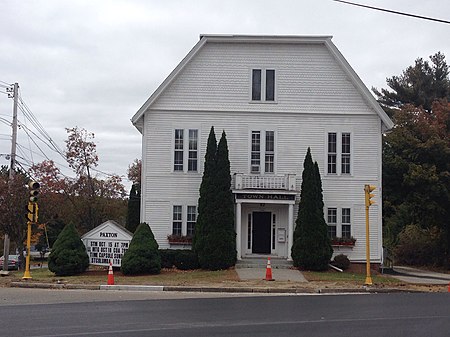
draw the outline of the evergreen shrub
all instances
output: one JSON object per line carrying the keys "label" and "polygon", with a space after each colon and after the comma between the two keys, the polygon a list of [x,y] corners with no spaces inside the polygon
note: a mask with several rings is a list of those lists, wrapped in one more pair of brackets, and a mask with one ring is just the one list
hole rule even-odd
{"label": "evergreen shrub", "polygon": [[160,249],[159,251],[161,259],[161,268],[170,269],[174,267],[175,263],[175,256],[177,252],[177,250],[171,249]]}
{"label": "evergreen shrub", "polygon": [[54,244],[48,260],[48,266],[49,270],[59,276],[68,276],[83,273],[89,265],[89,258],[87,254],[86,249],[78,233],[73,224],[67,224],[58,236]]}
{"label": "evergreen shrub", "polygon": [[161,270],[161,259],[157,243],[151,230],[149,225],[145,223],[141,223],[137,228],[130,243],[129,249],[125,253],[122,259],[121,270],[124,275],[151,274],[159,274]]}
{"label": "evergreen shrub", "polygon": [[199,263],[197,255],[194,251],[190,250],[176,250],[176,252],[174,255],[174,264],[177,269],[182,270],[189,270],[198,269],[199,267]]}
{"label": "evergreen shrub", "polygon": [[343,254],[339,254],[334,257],[333,262],[332,264],[338,268],[342,269],[343,270],[347,270],[350,266],[350,261],[347,256]]}

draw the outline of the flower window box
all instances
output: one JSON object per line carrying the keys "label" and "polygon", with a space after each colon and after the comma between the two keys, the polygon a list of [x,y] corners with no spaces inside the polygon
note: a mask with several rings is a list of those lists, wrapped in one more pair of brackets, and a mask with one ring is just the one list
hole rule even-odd
{"label": "flower window box", "polygon": [[356,239],[352,237],[348,238],[336,237],[331,239],[331,245],[334,246],[341,246],[354,247],[355,245]]}
{"label": "flower window box", "polygon": [[191,245],[192,243],[192,236],[187,236],[177,235],[171,234],[173,235],[168,235],[168,240],[171,245]]}

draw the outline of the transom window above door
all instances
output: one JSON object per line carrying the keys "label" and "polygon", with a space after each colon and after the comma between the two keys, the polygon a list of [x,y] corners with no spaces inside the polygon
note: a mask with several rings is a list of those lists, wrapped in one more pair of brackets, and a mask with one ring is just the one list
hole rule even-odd
{"label": "transom window above door", "polygon": [[252,69],[252,75],[251,98],[252,102],[271,102],[275,101],[275,82],[276,78],[274,69]]}

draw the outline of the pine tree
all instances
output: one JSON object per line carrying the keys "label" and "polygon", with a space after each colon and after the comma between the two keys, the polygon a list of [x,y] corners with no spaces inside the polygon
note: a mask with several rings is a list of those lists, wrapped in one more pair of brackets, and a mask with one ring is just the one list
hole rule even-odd
{"label": "pine tree", "polygon": [[324,218],[323,211],[323,196],[320,175],[317,163],[313,164],[310,149],[308,148],[304,163],[304,169],[302,175],[301,197],[294,235],[294,240],[292,248],[292,256],[295,266],[310,270],[324,270],[328,268],[328,264],[332,255],[332,250],[329,239],[327,236],[327,225]]}
{"label": "pine tree", "polygon": [[214,130],[212,126],[209,134],[205,156],[204,169],[202,180],[199,193],[200,195],[198,203],[198,216],[195,228],[195,234],[193,240],[193,249],[198,255],[200,264],[202,265],[202,261],[206,258],[206,253],[204,247],[207,240],[206,234],[209,230],[209,226],[213,225],[212,210],[215,206],[214,202],[215,196],[215,192],[213,184],[213,178],[215,173],[216,167],[217,143]]}
{"label": "pine tree", "polygon": [[433,101],[445,98],[450,99],[450,89],[449,68],[445,60],[444,54],[438,52],[430,57],[431,64],[427,61],[420,58],[416,59],[415,64],[405,69],[401,75],[385,79],[392,91],[382,88],[380,93],[376,88],[371,88],[377,97],[379,102],[392,117],[394,111],[406,104],[411,104],[417,107],[422,106],[426,111],[431,112]]}
{"label": "pine tree", "polygon": [[49,256],[48,265],[49,270],[56,274],[58,276],[66,276],[75,275],[84,272],[89,265],[89,258],[87,254],[86,249],[80,237],[73,224],[69,224],[64,227],[53,245],[52,250]]}
{"label": "pine tree", "polygon": [[137,228],[130,243],[128,250],[124,254],[122,259],[121,270],[124,275],[149,274],[159,274],[161,270],[161,258],[158,249],[159,248],[150,227],[147,223],[141,223]]}
{"label": "pine tree", "polygon": [[234,228],[234,205],[233,196],[231,190],[231,180],[229,156],[227,141],[225,132],[223,132],[218,145],[216,163],[216,170],[212,180],[214,181],[213,186],[215,191],[214,193],[213,206],[210,210],[212,217],[211,226],[207,227],[208,231],[205,234],[207,239],[204,246],[204,255],[200,261],[202,268],[212,270],[226,269],[234,265],[236,261],[236,234]]}
{"label": "pine tree", "polygon": [[127,216],[126,227],[130,232],[134,233],[136,229],[140,222],[140,205],[141,199],[140,184],[133,184],[131,188],[128,203]]}

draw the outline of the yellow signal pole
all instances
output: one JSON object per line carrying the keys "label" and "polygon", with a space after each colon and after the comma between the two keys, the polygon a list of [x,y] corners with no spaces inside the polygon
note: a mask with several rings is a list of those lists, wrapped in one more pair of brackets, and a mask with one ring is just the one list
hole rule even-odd
{"label": "yellow signal pole", "polygon": [[23,279],[31,279],[30,269],[31,243],[31,225],[38,222],[38,206],[37,201],[39,193],[40,184],[34,181],[30,181],[28,185],[29,189],[29,201],[27,207],[27,216],[26,214],[27,220],[27,249],[26,264]]}
{"label": "yellow signal pole", "polygon": [[376,188],[375,186],[371,185],[365,185],[364,189],[365,193],[365,205],[366,227],[366,277],[365,284],[368,285],[373,285],[370,270],[370,245],[369,224],[369,209],[371,205],[375,203],[372,199],[375,195],[372,193]]}
{"label": "yellow signal pole", "polygon": [[30,279],[32,278],[30,272],[30,256],[31,236],[31,227],[32,223],[33,222],[29,221],[27,223],[27,251],[26,262],[26,266],[24,274],[23,279]]}

